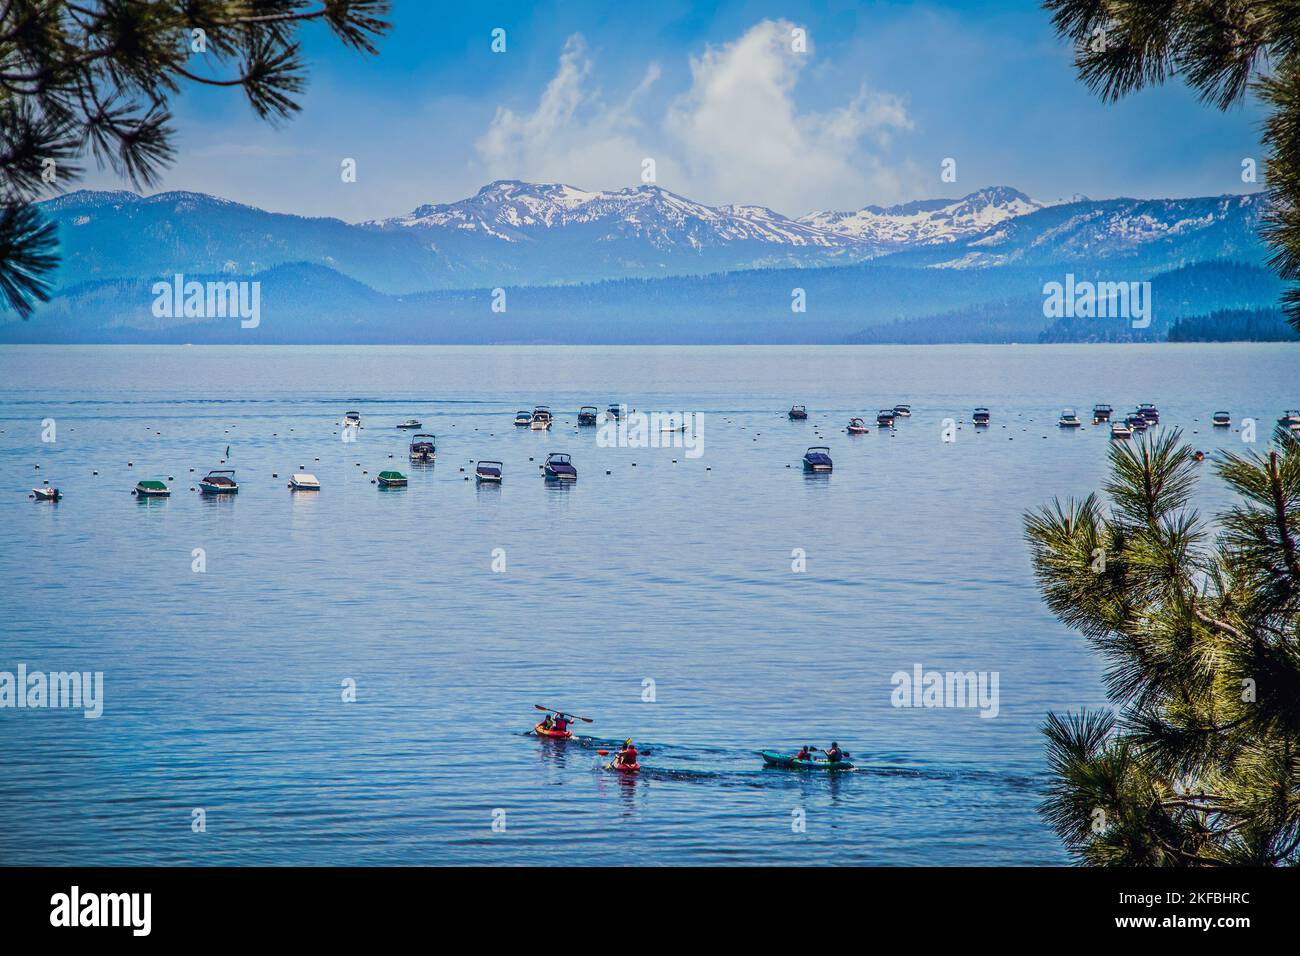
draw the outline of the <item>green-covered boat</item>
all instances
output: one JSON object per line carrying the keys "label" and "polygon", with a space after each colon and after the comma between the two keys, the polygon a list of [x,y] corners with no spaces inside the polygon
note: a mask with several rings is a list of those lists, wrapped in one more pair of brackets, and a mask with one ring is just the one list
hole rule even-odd
{"label": "green-covered boat", "polygon": [[170,496],[170,490],[163,480],[159,479],[146,479],[138,482],[133,493],[142,498],[155,497],[166,497]]}
{"label": "green-covered boat", "polygon": [[377,477],[378,484],[381,488],[404,487],[407,485],[408,481],[407,477],[397,471],[381,471]]}
{"label": "green-covered boat", "polygon": [[774,751],[759,751],[767,766],[789,769],[826,770],[830,771],[855,769],[851,761],[801,760],[793,755],[779,753]]}

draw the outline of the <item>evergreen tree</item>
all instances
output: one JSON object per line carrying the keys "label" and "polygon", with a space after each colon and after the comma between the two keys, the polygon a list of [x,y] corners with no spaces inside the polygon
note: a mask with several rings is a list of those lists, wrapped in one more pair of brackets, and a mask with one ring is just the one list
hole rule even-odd
{"label": "evergreen tree", "polygon": [[[1262,137],[1267,150],[1266,179],[1271,209],[1265,220],[1264,236],[1274,250],[1271,263],[1285,280],[1300,279],[1300,6],[1293,0],[1043,0],[1059,35],[1072,41],[1076,50],[1075,64],[1081,80],[1108,101],[1179,76],[1206,102],[1224,110],[1241,101],[1252,89],[1271,110]],[[1300,332],[1300,288],[1291,287],[1282,296],[1291,324]]]}
{"label": "evergreen tree", "polygon": [[374,41],[388,30],[386,0],[0,0],[0,302],[27,317],[34,301],[48,299],[48,276],[58,263],[55,225],[44,221],[31,203],[44,192],[56,192],[82,174],[76,163],[88,153],[139,188],[152,185],[173,157],[171,118],[167,100],[186,84],[240,88],[259,117],[273,122],[285,119],[299,108],[295,100],[305,84],[297,32],[303,22],[323,21],[345,45],[364,53],[375,54]]}
{"label": "evergreen tree", "polygon": [[1114,709],[1048,717],[1045,728],[1052,781],[1042,812],[1078,861],[1094,865],[1280,865],[1300,863],[1300,515],[1300,440],[1280,425],[1268,456],[1224,454],[1215,469],[1240,500],[1220,518],[1214,539],[1189,505],[1199,465],[1177,431],[1110,447],[1109,509],[1093,495],[1026,515],[1025,531],[1045,603],[1063,622],[1083,633],[1108,663],[1104,681]]}

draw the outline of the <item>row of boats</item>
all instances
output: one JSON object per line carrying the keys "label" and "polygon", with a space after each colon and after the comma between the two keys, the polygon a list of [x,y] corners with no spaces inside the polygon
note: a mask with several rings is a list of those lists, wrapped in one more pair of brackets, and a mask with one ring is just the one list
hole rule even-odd
{"label": "row of boats", "polygon": [[[1144,403],[1123,418],[1114,420],[1114,410],[1109,404],[1097,404],[1092,408],[1092,425],[1109,424],[1111,437],[1115,439],[1127,439],[1160,423],[1160,411],[1154,403]],[[893,408],[881,409],[876,415],[876,425],[881,428],[895,428],[899,418],[912,416],[909,405],[900,405]],[[1289,409],[1278,419],[1278,423],[1300,438],[1300,410]],[[1074,408],[1064,408],[1057,421],[1058,427],[1065,429],[1080,428],[1083,423]],[[987,407],[977,407],[973,412],[971,422],[976,428],[991,426],[992,416]],[[1229,428],[1233,424],[1230,411],[1220,410],[1213,414],[1211,421],[1214,428]],[[848,434],[865,434],[870,431],[863,417],[852,417],[845,429]],[[808,418],[806,406],[795,404],[787,414],[791,420],[804,420]],[[806,454],[805,465],[807,470],[814,470]],[[823,468],[819,465],[816,470],[830,470],[829,466]],[[825,450],[814,448],[809,453]]]}

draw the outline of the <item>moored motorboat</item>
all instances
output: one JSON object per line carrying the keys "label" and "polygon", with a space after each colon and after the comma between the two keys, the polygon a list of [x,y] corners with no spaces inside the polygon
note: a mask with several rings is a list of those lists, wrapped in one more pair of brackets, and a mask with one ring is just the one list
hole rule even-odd
{"label": "moored motorboat", "polygon": [[296,491],[319,491],[321,487],[319,481],[314,474],[307,473],[293,473],[288,484],[289,489]]}
{"label": "moored motorboat", "polygon": [[1097,404],[1093,406],[1092,416],[1093,424],[1107,423],[1110,422],[1113,410],[1111,406],[1107,404]]}
{"label": "moored motorboat", "polygon": [[235,479],[235,471],[231,469],[223,469],[219,470],[211,470],[198,484],[201,493],[209,495],[218,495],[233,494],[238,492],[238,484]]}
{"label": "moored motorboat", "polygon": [[597,425],[598,410],[596,406],[587,405],[580,408],[578,415],[577,424],[580,426],[593,426]]}
{"label": "moored motorboat", "polygon": [[853,417],[850,421],[846,429],[847,433],[852,435],[861,434],[866,434],[870,431],[861,417]]}
{"label": "moored motorboat", "polygon": [[897,416],[905,418],[911,417],[911,406],[907,404],[899,404],[894,407],[894,411]]}
{"label": "moored motorboat", "polygon": [[406,487],[408,483],[407,477],[398,471],[386,470],[380,472],[377,478],[378,487],[385,488]]}
{"label": "moored motorboat", "polygon": [[33,497],[38,501],[57,502],[61,500],[62,495],[58,488],[50,487],[39,487],[32,490]]}
{"label": "moored motorboat", "polygon": [[544,478],[549,481],[577,481],[577,472],[572,463],[570,455],[563,453],[549,453],[543,466]]}
{"label": "moored motorboat", "polygon": [[1112,439],[1131,439],[1133,435],[1133,430],[1126,421],[1117,421],[1110,424],[1110,435]]}
{"label": "moored motorboat", "polygon": [[145,479],[138,482],[132,493],[142,498],[169,497],[171,493],[164,481],[159,478]]}
{"label": "moored motorboat", "polygon": [[521,410],[516,413],[514,424],[517,427],[528,427],[531,423],[531,413],[526,410]]}
{"label": "moored motorboat", "polygon": [[358,411],[349,411],[344,414],[343,425],[346,428],[361,428],[361,417]]}
{"label": "moored motorboat", "polygon": [[1212,423],[1214,427],[1231,427],[1231,417],[1229,412],[1225,410],[1215,412],[1212,419]]}
{"label": "moored motorboat", "polygon": [[553,421],[553,416],[548,406],[540,405],[535,407],[531,415],[530,426],[531,430],[548,430],[552,427]]}
{"label": "moored motorboat", "polygon": [[482,460],[477,463],[475,472],[476,482],[483,483],[501,484],[502,480],[503,463],[499,461]]}
{"label": "moored motorboat", "polygon": [[879,410],[877,416],[877,426],[884,428],[891,428],[895,427],[896,411],[892,408],[888,408]]}
{"label": "moored motorboat", "polygon": [[972,422],[975,426],[982,427],[986,427],[990,425],[991,421],[991,415],[989,409],[984,407],[979,407],[974,410]]}
{"label": "moored motorboat", "polygon": [[1295,431],[1300,425],[1300,410],[1290,409],[1292,410],[1286,410],[1278,420],[1278,424],[1291,431]]}
{"label": "moored motorboat", "polygon": [[1158,425],[1160,422],[1160,414],[1158,409],[1154,404],[1146,403],[1139,405],[1138,412],[1150,425]]}
{"label": "moored motorboat", "polygon": [[829,771],[854,769],[854,765],[848,760],[833,761],[818,759],[809,760],[805,759],[800,759],[795,755],[783,754],[778,752],[765,750],[760,752],[766,766],[788,769],[825,770]]}
{"label": "moored motorboat", "polygon": [[803,457],[803,467],[805,472],[817,474],[830,474],[833,469],[833,463],[829,453],[829,448],[825,446],[813,446],[808,449]]}
{"label": "moored motorboat", "polygon": [[1146,431],[1150,424],[1149,420],[1139,412],[1130,413],[1125,419],[1126,424],[1136,433],[1141,433]]}
{"label": "moored motorboat", "polygon": [[610,420],[617,421],[621,419],[623,413],[621,404],[613,403],[606,408],[606,415]]}
{"label": "moored motorboat", "polygon": [[795,405],[788,411],[788,418],[792,420],[804,420],[808,418],[808,414],[805,406],[801,405]]}
{"label": "moored motorboat", "polygon": [[1081,423],[1074,409],[1070,408],[1065,408],[1062,412],[1058,420],[1058,426],[1062,428],[1076,428],[1081,427]]}
{"label": "moored motorboat", "polygon": [[436,455],[436,436],[426,433],[418,433],[413,436],[409,446],[408,455],[410,461],[418,463],[426,463],[435,461]]}
{"label": "moored motorboat", "polygon": [[422,423],[415,419],[408,419],[403,422],[399,423],[396,427],[400,429],[417,429],[422,427]]}

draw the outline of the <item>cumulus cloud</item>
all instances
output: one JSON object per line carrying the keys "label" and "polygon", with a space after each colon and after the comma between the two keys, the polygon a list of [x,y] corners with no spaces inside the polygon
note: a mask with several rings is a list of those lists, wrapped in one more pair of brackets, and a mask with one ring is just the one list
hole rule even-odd
{"label": "cumulus cloud", "polygon": [[902,192],[899,173],[881,158],[890,135],[913,125],[901,98],[862,86],[845,103],[822,110],[800,110],[795,97],[796,85],[812,54],[792,51],[793,23],[764,19],[732,42],[709,47],[689,61],[691,87],[666,105],[657,124],[641,124],[638,106],[661,76],[659,66],[651,64],[637,87],[619,104],[606,104],[591,82],[594,66],[580,35],[568,38],[556,72],[531,113],[521,115],[501,106],[477,145],[478,156],[491,176],[565,182],[593,188],[636,184],[643,156],[655,157],[660,186],[713,203],[762,203],[791,215],[863,200],[890,201]]}
{"label": "cumulus cloud", "polygon": [[566,182],[577,186],[594,187],[629,183],[638,175],[642,158],[650,154],[638,138],[637,103],[660,77],[660,68],[652,63],[635,89],[620,103],[608,104],[590,82],[593,66],[581,34],[567,39],[557,70],[531,113],[522,116],[505,107],[499,107],[486,133],[475,143],[478,156],[491,178],[518,178],[527,180]]}

